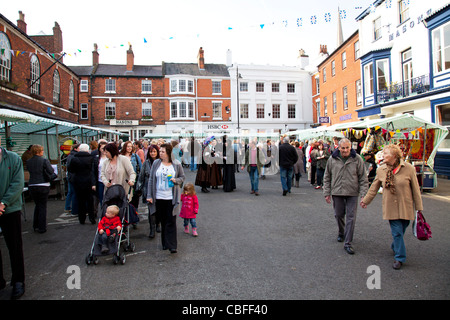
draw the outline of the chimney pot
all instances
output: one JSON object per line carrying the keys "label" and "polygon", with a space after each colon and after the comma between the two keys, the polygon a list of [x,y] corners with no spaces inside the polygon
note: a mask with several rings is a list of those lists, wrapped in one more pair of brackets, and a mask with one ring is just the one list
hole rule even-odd
{"label": "chimney pot", "polygon": [[22,31],[25,33],[27,33],[27,25],[25,21],[25,14],[21,11],[19,11],[19,19],[17,21],[17,27]]}
{"label": "chimney pot", "polygon": [[200,70],[204,70],[205,69],[204,60],[204,50],[200,47],[197,58],[198,60],[198,66]]}

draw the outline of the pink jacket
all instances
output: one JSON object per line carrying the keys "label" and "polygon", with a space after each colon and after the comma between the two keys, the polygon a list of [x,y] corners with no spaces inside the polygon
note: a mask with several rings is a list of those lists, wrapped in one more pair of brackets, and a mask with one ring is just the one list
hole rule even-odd
{"label": "pink jacket", "polygon": [[197,196],[195,195],[185,195],[184,192],[181,196],[181,200],[182,204],[180,213],[180,217],[189,219],[192,218],[196,218],[196,215],[198,212],[199,205]]}

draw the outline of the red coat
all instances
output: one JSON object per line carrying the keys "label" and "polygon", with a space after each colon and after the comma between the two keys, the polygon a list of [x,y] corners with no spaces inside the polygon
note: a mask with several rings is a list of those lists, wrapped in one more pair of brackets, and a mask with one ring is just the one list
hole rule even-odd
{"label": "red coat", "polygon": [[184,192],[181,196],[182,206],[181,205],[180,217],[189,219],[192,218],[196,218],[196,215],[198,212],[199,205],[197,196],[195,195],[185,195]]}
{"label": "red coat", "polygon": [[112,233],[110,232],[120,226],[121,227],[122,225],[119,216],[114,216],[113,218],[109,218],[105,216],[101,219],[101,220],[98,225],[98,230],[105,230],[105,231],[108,236]]}

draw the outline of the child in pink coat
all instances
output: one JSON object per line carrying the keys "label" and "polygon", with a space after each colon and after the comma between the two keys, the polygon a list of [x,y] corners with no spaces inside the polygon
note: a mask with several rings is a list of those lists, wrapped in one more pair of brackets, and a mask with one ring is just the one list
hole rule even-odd
{"label": "child in pink coat", "polygon": [[193,183],[188,183],[184,186],[181,198],[182,204],[180,213],[180,217],[184,219],[184,232],[189,234],[189,223],[191,223],[192,229],[192,234],[194,237],[198,237],[196,221],[196,216],[198,212],[199,205],[197,196],[195,190]]}

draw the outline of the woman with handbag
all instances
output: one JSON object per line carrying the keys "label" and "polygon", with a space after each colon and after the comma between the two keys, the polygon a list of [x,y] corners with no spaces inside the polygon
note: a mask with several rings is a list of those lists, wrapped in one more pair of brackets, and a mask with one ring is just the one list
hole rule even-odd
{"label": "woman with handbag", "polygon": [[367,194],[361,201],[361,207],[366,208],[376,196],[381,185],[383,189],[382,204],[383,220],[389,220],[393,241],[391,247],[394,252],[395,258],[393,269],[399,270],[406,259],[406,250],[404,240],[404,234],[408,226],[415,218],[415,210],[422,211],[423,207],[420,189],[417,178],[415,168],[410,164],[405,162],[402,158],[402,152],[399,146],[395,145],[387,145],[383,151],[383,163],[377,170],[377,174]]}
{"label": "woman with handbag", "polygon": [[[140,157],[136,154],[134,146],[132,142],[128,141],[123,144],[123,145],[120,153],[129,159],[136,174],[136,176],[139,176],[142,166],[142,162]],[[141,194],[141,193],[136,190],[135,186],[133,186],[133,193],[132,198],[130,202],[135,208],[137,211],[139,204],[139,198]]]}
{"label": "woman with handbag", "polygon": [[31,159],[27,160],[27,167],[30,174],[28,185],[29,190],[32,198],[35,203],[33,226],[34,231],[41,233],[46,232],[47,222],[46,224],[47,204],[50,187],[50,182],[58,177],[54,172],[49,160],[43,157],[44,151],[43,146],[35,144],[31,148],[31,152],[33,156]]}

